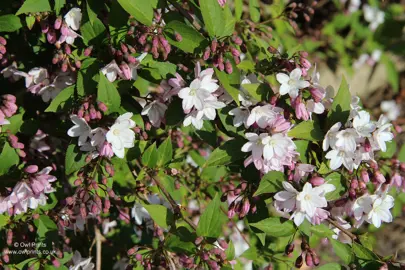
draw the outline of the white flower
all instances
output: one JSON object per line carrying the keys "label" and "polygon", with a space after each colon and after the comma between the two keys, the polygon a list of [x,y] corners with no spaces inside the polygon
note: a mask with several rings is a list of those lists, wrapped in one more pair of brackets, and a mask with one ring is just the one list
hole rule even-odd
{"label": "white flower", "polygon": [[80,118],[76,115],[71,115],[70,117],[71,121],[75,124],[73,127],[68,130],[67,134],[71,137],[79,137],[78,144],[80,146],[84,145],[86,143],[87,139],[90,135],[91,129],[87,123],[83,118]]}
{"label": "white flower", "polygon": [[124,114],[117,118],[113,126],[111,126],[109,130],[106,135],[107,142],[111,143],[113,152],[120,158],[124,158],[125,152],[125,148],[131,148],[134,146],[135,134],[132,128],[135,127],[135,122],[130,118],[134,115],[128,112]]}
{"label": "white flower", "polygon": [[145,219],[149,219],[150,217],[149,213],[147,211],[140,203],[136,203],[132,209],[131,212],[132,217],[135,219],[135,223],[139,225],[141,225]]}
{"label": "white flower", "polygon": [[330,148],[328,147],[334,148],[337,140],[336,135],[340,129],[342,125],[339,121],[332,126],[325,136],[324,140],[323,141],[323,150],[326,151]]}
{"label": "white flower", "polygon": [[392,125],[390,123],[386,123],[378,127],[378,128],[373,134],[373,139],[375,143],[381,151],[386,152],[387,148],[386,146],[386,142],[391,141],[394,137],[393,133],[391,132],[390,131]]}
{"label": "white flower", "polygon": [[254,124],[255,122],[261,128],[266,128],[276,117],[278,113],[273,106],[268,104],[268,105],[261,106],[257,106],[251,110],[249,117],[247,119],[247,125],[250,126]]}
{"label": "white flower", "polygon": [[286,134],[282,133],[277,133],[270,136],[268,136],[262,139],[262,143],[264,144],[263,155],[264,159],[269,160],[273,158],[273,157],[277,157],[281,158],[287,155],[292,145],[296,146],[295,145],[291,139]]}
{"label": "white flower", "polygon": [[107,130],[99,127],[97,128],[92,130],[90,134],[90,142],[91,146],[96,147],[100,147],[104,144],[106,137]]}
{"label": "white flower", "polygon": [[385,18],[385,13],[377,8],[378,7],[372,7],[366,4],[363,6],[364,16],[365,20],[370,23],[369,27],[372,31],[373,30],[377,29],[378,26],[384,22]]}
{"label": "white flower", "polygon": [[390,210],[394,205],[394,199],[392,196],[388,195],[383,195],[383,197],[379,197],[374,200],[371,211],[369,212],[367,217],[370,222],[376,227],[378,228],[381,226],[381,222],[383,221],[389,223],[390,221],[391,223],[393,218],[390,212]]}
{"label": "white flower", "polygon": [[116,77],[122,73],[121,70],[115,61],[116,60],[112,60],[108,65],[101,69],[101,71],[107,78],[110,82],[113,82],[118,78]]}
{"label": "white flower", "polygon": [[300,192],[297,196],[297,207],[301,212],[305,212],[307,214],[311,217],[313,217],[317,208],[327,207],[327,202],[325,197],[324,196],[324,192],[322,188],[320,187],[313,188],[311,184],[308,181],[304,186],[302,192]]}
{"label": "white flower", "polygon": [[360,98],[357,96],[352,96],[351,100],[351,104],[350,105],[351,109],[349,119],[351,119],[355,117],[358,113],[358,111],[362,109],[363,108],[359,105],[360,101]]}
{"label": "white flower", "polygon": [[183,122],[184,127],[185,126],[189,126],[191,124],[197,129],[199,130],[200,129],[203,127],[203,119],[200,117],[198,117],[198,111],[194,110],[186,116]]}
{"label": "white flower", "polygon": [[111,229],[117,226],[117,221],[115,220],[111,221],[107,220],[104,220],[102,224],[103,235],[105,235],[109,233],[110,229]]}
{"label": "white flower", "polygon": [[370,114],[365,111],[361,111],[354,117],[353,122],[353,127],[355,128],[359,135],[365,137],[369,137],[376,127],[375,124],[370,121]]}
{"label": "white flower", "polygon": [[299,193],[291,184],[285,181],[281,183],[286,191],[281,191],[275,194],[274,196],[275,202],[275,206],[277,210],[283,210],[286,212],[293,212],[296,206],[296,198]]}
{"label": "white flower", "polygon": [[398,105],[395,100],[390,100],[388,101],[382,101],[380,107],[381,109],[386,115],[389,120],[393,121],[397,120],[397,119],[401,113],[401,106]]}
{"label": "white flower", "polygon": [[335,145],[336,147],[343,150],[347,152],[354,152],[356,149],[357,145],[356,141],[359,137],[359,136],[355,129],[351,128],[349,128],[344,130],[340,131],[336,134],[336,138],[337,138]]}
{"label": "white flower", "polygon": [[349,170],[353,170],[354,164],[353,158],[355,153],[351,152],[347,152],[343,150],[339,150],[335,149],[328,152],[325,157],[330,160],[330,168],[333,170],[340,168],[342,164]]}
{"label": "white flower", "polygon": [[300,68],[296,68],[288,75],[284,73],[279,73],[276,75],[277,81],[281,84],[279,92],[281,96],[282,95],[289,94],[291,98],[295,98],[298,96],[299,90],[300,89],[308,87],[310,84],[309,82],[304,80],[300,80],[301,74],[302,76],[302,71]]}
{"label": "white flower", "polygon": [[160,127],[162,119],[163,119],[166,111],[168,107],[163,103],[159,101],[156,100],[144,107],[141,113],[143,115],[148,115],[149,119],[153,126],[158,127]]}
{"label": "white flower", "polygon": [[130,63],[129,66],[131,74],[131,79],[133,80],[137,80],[138,76],[137,71],[138,70],[140,65],[142,61],[147,55],[147,53],[142,53],[141,55],[136,58],[137,59],[136,63]]}
{"label": "white flower", "polygon": [[238,107],[231,110],[230,110],[228,114],[234,116],[233,120],[233,124],[235,127],[239,127],[243,125],[247,128],[249,127],[247,123],[247,120],[250,114],[248,109],[243,107]]}
{"label": "white flower", "polygon": [[249,141],[242,146],[242,152],[252,152],[252,155],[254,160],[259,159],[261,159],[263,152],[264,145],[263,144],[263,140],[269,137],[267,133],[260,133],[262,134],[258,135],[255,133],[246,133],[245,136]]}
{"label": "white flower", "polygon": [[82,17],[81,9],[79,8],[72,8],[65,16],[65,21],[67,25],[67,26],[76,31],[79,30]]}
{"label": "white flower", "polygon": [[311,99],[307,101],[306,106],[309,113],[322,114],[325,110],[325,106],[320,102],[316,102],[312,99]]}
{"label": "white flower", "polygon": [[184,111],[189,111],[194,107],[198,110],[203,110],[204,106],[205,99],[209,98],[219,87],[215,80],[212,79],[212,74],[207,72],[203,71],[198,78],[193,80],[189,87],[184,88],[179,91],[178,96],[183,99],[182,104]]}
{"label": "white flower", "polygon": [[74,255],[72,258],[73,265],[69,267],[69,270],[91,270],[95,268],[94,263],[91,262],[92,258],[92,257],[87,258],[82,258],[81,254],[77,251],[75,251]]}
{"label": "white flower", "polygon": [[48,78],[49,77],[48,72],[46,69],[37,67],[32,69],[27,73],[17,71],[15,74],[25,77],[25,84],[26,88],[29,88],[31,86],[39,84],[45,82]]}
{"label": "white flower", "polygon": [[254,99],[243,86],[243,85],[255,83],[259,83],[258,79],[257,78],[254,74],[250,74],[250,75],[244,77],[241,82],[240,91],[238,94],[238,98],[242,105],[246,107],[252,106],[257,104],[257,100]]}
{"label": "white flower", "polygon": [[13,81],[15,81],[19,80],[22,76],[18,74],[18,71],[16,62],[12,62],[12,64],[2,70],[0,73],[3,74],[4,78],[12,78]]}

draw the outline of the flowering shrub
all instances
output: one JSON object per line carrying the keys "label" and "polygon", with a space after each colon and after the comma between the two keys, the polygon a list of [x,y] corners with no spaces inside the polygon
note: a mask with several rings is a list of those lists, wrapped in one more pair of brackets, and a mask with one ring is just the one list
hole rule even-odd
{"label": "flowering shrub", "polygon": [[[300,30],[299,15],[309,21],[317,4],[278,3],[266,4],[252,0],[246,6],[242,0],[158,1],[119,0],[105,1],[26,0],[0,4],[1,99],[0,104],[0,227],[1,269],[288,269],[305,265],[322,269],[343,269],[343,264],[353,269],[383,269],[405,267],[395,256],[385,257],[375,251],[367,230],[378,228],[393,221],[395,207],[400,208],[405,187],[405,147],[397,155],[395,137],[401,129],[389,123],[400,114],[388,100],[382,104],[383,115],[375,116],[363,107],[358,97],[352,96],[344,77],[338,90],[320,83],[321,72],[301,48],[286,50],[280,28]],[[364,18],[373,32],[384,22],[384,14],[374,6],[364,5]],[[352,13],[361,6],[359,1],[351,1],[349,9]],[[336,254],[331,258],[324,255],[325,246]],[[262,7],[271,9],[270,15]]]}

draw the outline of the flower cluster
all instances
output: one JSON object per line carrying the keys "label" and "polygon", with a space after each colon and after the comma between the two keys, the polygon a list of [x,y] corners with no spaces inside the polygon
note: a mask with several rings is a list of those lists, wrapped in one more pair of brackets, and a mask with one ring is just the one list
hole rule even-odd
{"label": "flower cluster", "polygon": [[0,105],[0,126],[10,124],[10,122],[5,118],[7,117],[8,118],[12,116],[16,113],[18,108],[16,104],[16,97],[12,95],[8,94],[1,96],[2,101],[2,105]]}

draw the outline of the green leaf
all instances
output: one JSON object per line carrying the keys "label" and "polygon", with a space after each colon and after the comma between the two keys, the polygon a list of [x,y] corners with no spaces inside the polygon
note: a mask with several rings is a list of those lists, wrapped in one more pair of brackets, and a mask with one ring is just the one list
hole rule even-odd
{"label": "green leaf", "polygon": [[36,21],[35,17],[33,16],[26,16],[26,23],[29,30],[33,30],[32,29]]}
{"label": "green leaf", "polygon": [[[194,53],[197,48],[200,47],[201,43],[205,40],[203,36],[197,31],[192,27],[184,23],[184,18],[177,13],[173,12],[170,12],[166,14],[165,13],[164,18],[166,23],[165,30],[165,36],[171,45],[175,46],[187,53]],[[182,39],[181,41],[177,41],[174,35],[175,31],[176,32],[181,35]]]}
{"label": "green leaf", "polygon": [[235,29],[235,25],[236,21],[228,4],[227,3],[223,9],[225,24],[224,29],[221,35],[220,35],[221,37],[230,36],[232,35]]}
{"label": "green leaf", "polygon": [[55,4],[54,9],[55,10],[57,15],[61,12],[60,11],[66,3],[66,0],[55,0]]}
{"label": "green leaf", "polygon": [[219,194],[217,193],[211,202],[207,206],[205,210],[201,216],[197,228],[197,232],[196,230],[198,236],[203,236],[208,237],[217,238],[221,235],[223,222],[225,220],[225,216],[222,211],[220,207],[221,207],[221,203]]}
{"label": "green leaf", "polygon": [[5,130],[9,130],[12,134],[15,134],[21,130],[21,126],[24,124],[24,120],[23,119],[24,113],[21,113],[14,115],[8,119],[10,123],[9,125],[5,125]]}
{"label": "green leaf", "polygon": [[399,81],[399,74],[394,62],[388,57],[387,56],[383,56],[382,59],[381,59],[384,64],[386,68],[386,73],[388,77],[388,81],[393,89],[394,93],[398,93],[400,84]]}
{"label": "green leaf", "polygon": [[331,200],[335,200],[341,198],[341,197],[347,190],[347,189],[344,177],[340,174],[336,172],[329,174],[325,179],[326,183],[334,185],[336,189],[334,191],[326,193],[325,197],[328,201]]}
{"label": "green leaf", "polygon": [[238,21],[240,19],[243,13],[243,0],[236,0],[234,1],[235,9],[235,17]]}
{"label": "green leaf", "polygon": [[19,163],[19,157],[14,148],[12,148],[8,142],[5,142],[0,157],[1,162],[0,163],[0,175],[3,175],[7,173],[12,166],[20,164]]}
{"label": "green leaf", "polygon": [[228,261],[230,261],[234,259],[235,257],[235,248],[233,243],[231,239],[228,244],[228,248],[225,251],[226,257]]}
{"label": "green leaf", "polygon": [[224,32],[225,26],[225,16],[222,8],[219,4],[217,0],[203,0],[205,1],[200,1],[200,7],[204,23],[207,30],[207,31],[211,37],[221,37],[222,33]]}
{"label": "green leaf", "polygon": [[266,100],[269,98],[269,95],[272,91],[268,84],[260,83],[253,83],[249,84],[242,84],[242,86],[249,94],[253,99],[257,101]]}
{"label": "green leaf", "polygon": [[158,159],[158,152],[156,148],[156,143],[154,143],[150,146],[149,146],[143,154],[142,157],[142,163],[146,166],[153,168],[156,166]]}
{"label": "green leaf", "polygon": [[348,119],[350,113],[351,95],[348,84],[343,76],[343,78],[337,94],[334,99],[333,102],[330,112],[329,111],[327,120],[328,124],[328,128],[334,125],[335,123],[340,122],[344,125]]}
{"label": "green leaf", "polygon": [[103,23],[97,17],[93,17],[91,22],[87,13],[83,13],[83,21],[81,27],[80,26],[81,35],[83,38],[83,40],[86,45],[90,45],[101,46],[102,43],[106,36],[106,29]]}
{"label": "green leaf", "polygon": [[334,239],[330,239],[332,245],[334,250],[335,254],[341,258],[345,264],[350,264],[353,259],[353,257],[352,250],[348,244],[345,244],[341,242]]}
{"label": "green leaf", "polygon": [[243,146],[244,142],[240,140],[234,139],[226,142],[222,145],[214,150],[210,156],[209,157],[204,166],[207,167],[212,166],[216,166],[227,165],[231,163],[244,158],[246,154],[241,151],[241,147]]}
{"label": "green leaf", "polygon": [[51,7],[48,0],[26,0],[17,12],[16,15],[18,15],[26,13],[33,13],[40,12],[51,11]]}
{"label": "green leaf", "polygon": [[118,0],[118,1],[125,11],[126,11],[131,15],[138,21],[145,25],[150,26],[152,25],[153,15],[153,8],[150,2],[151,1],[133,0]]}
{"label": "green leaf", "polygon": [[379,156],[382,158],[392,158],[396,152],[397,148],[396,142],[394,141],[388,141],[386,144],[386,146],[387,148],[385,152],[381,151],[379,152]]}
{"label": "green leaf", "polygon": [[173,214],[169,209],[162,205],[149,205],[143,204],[144,207],[148,212],[156,224],[165,229],[166,229],[171,225],[174,220]]}
{"label": "green leaf", "polygon": [[368,233],[363,234],[358,236],[360,241],[363,246],[371,250],[373,249],[374,238]]}
{"label": "green leaf", "polygon": [[379,259],[377,255],[376,255],[370,250],[357,243],[353,243],[353,245],[352,247],[355,254],[359,259],[368,260],[377,260]]}
{"label": "green leaf", "polygon": [[308,140],[313,141],[320,141],[324,139],[324,135],[318,124],[314,121],[303,121],[297,125],[292,129],[288,132],[288,136],[295,138]]}
{"label": "green leaf", "polygon": [[339,264],[335,263],[330,263],[323,265],[315,269],[320,270],[338,270],[347,269],[345,268]]}
{"label": "green leaf", "polygon": [[257,0],[250,0],[249,3],[249,10],[250,16],[253,22],[257,22],[256,23],[260,21],[260,8],[259,1]]}
{"label": "green leaf", "polygon": [[323,224],[318,224],[320,225],[313,225],[310,227],[310,231],[316,235],[320,237],[330,237],[335,234],[334,233],[327,225]]}
{"label": "green leaf", "polygon": [[158,159],[157,164],[158,166],[162,166],[168,163],[172,160],[173,152],[173,148],[172,143],[170,135],[159,147],[157,151],[158,153]]}
{"label": "green leaf", "polygon": [[282,182],[287,180],[285,174],[277,171],[271,171],[264,175],[260,182],[259,186],[257,190],[254,194],[253,196],[256,196],[267,193],[274,193],[279,191],[283,189]]}
{"label": "green leaf", "polygon": [[46,112],[56,112],[64,108],[65,104],[67,104],[67,101],[72,99],[74,94],[75,86],[76,85],[72,85],[62,90],[52,101],[45,111]]}
{"label": "green leaf", "polygon": [[401,162],[405,162],[405,143],[401,148],[398,155],[398,160]]}
{"label": "green leaf", "polygon": [[22,26],[21,21],[20,23],[20,18],[14,15],[10,14],[6,15],[0,16],[0,32],[13,32],[21,28]]}
{"label": "green leaf", "polygon": [[297,149],[296,149],[299,154],[299,160],[303,163],[307,164],[308,163],[307,150],[308,152],[309,141],[303,140],[295,140],[294,143],[296,145]]}
{"label": "green leaf", "polygon": [[79,149],[75,144],[71,144],[70,146],[69,144],[67,151],[66,150],[65,167],[65,173],[68,175],[78,170],[83,167],[86,163],[86,155],[82,152]]}
{"label": "green leaf", "polygon": [[289,236],[295,233],[296,230],[292,221],[288,220],[283,220],[282,222],[282,219],[278,217],[271,217],[256,223],[250,223],[249,226],[254,227],[262,231],[268,235],[270,236],[277,237]]}
{"label": "green leaf", "polygon": [[45,238],[46,234],[50,231],[55,231],[57,230],[57,226],[53,220],[48,216],[44,215],[39,215],[41,216],[37,219],[34,219],[34,223],[37,228],[37,235],[41,238]]}
{"label": "green leaf", "polygon": [[100,72],[98,87],[98,100],[106,104],[109,112],[112,112],[116,110],[120,107],[121,102],[121,98],[119,93],[117,89],[114,85],[114,84],[109,81],[108,80],[105,76],[105,75]]}
{"label": "green leaf", "polygon": [[88,58],[83,61],[77,77],[77,89],[78,95],[83,96],[91,94],[95,94],[97,89],[99,73],[100,68],[96,58]]}
{"label": "green leaf", "polygon": [[[239,94],[239,89],[235,87],[240,84],[239,83],[240,77],[239,77],[238,81],[226,73],[215,68],[215,73],[222,85],[228,93],[238,105],[239,106],[240,104],[238,96]],[[234,68],[234,73],[238,74],[240,73],[236,71],[238,69]]]}
{"label": "green leaf", "polygon": [[0,215],[0,228],[4,228],[8,223],[10,220],[10,216],[4,215]]}

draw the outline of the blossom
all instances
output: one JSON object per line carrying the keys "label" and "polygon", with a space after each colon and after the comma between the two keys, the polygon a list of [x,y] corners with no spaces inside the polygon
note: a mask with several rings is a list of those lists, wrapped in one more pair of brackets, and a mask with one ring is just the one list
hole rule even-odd
{"label": "blossom", "polygon": [[369,28],[372,30],[376,30],[378,26],[384,22],[385,18],[385,13],[377,8],[378,7],[373,7],[369,5],[365,4],[363,7],[364,15],[365,20],[370,23]]}
{"label": "blossom", "polygon": [[260,133],[262,134],[258,135],[255,133],[246,133],[245,136],[249,141],[242,146],[242,152],[252,152],[253,160],[253,161],[260,160],[262,156],[264,147],[263,140],[269,137],[270,136],[266,133]]}
{"label": "blossom", "polygon": [[359,138],[359,136],[356,130],[352,128],[349,128],[344,130],[340,131],[336,134],[336,141],[335,146],[338,148],[348,152],[354,152],[356,149],[357,144],[355,140]]}
{"label": "blossom", "polygon": [[279,192],[274,195],[275,203],[274,203],[277,210],[282,210],[286,212],[293,212],[296,207],[296,197],[297,197],[299,193],[289,182],[283,181],[282,183],[283,187],[285,190]]}
{"label": "blossom", "polygon": [[191,124],[197,129],[199,130],[200,129],[203,127],[203,120],[202,118],[198,116],[198,111],[194,110],[186,116],[183,122],[184,127],[185,126],[189,126]]}
{"label": "blossom", "polygon": [[112,149],[116,156],[121,157],[119,158],[124,158],[125,152],[125,148],[131,148],[134,146],[135,134],[132,128],[135,127],[135,122],[131,118],[134,114],[127,112],[116,119],[115,123],[111,126],[109,131],[106,134],[106,138],[108,142],[112,144]]}
{"label": "blossom", "polygon": [[391,141],[394,137],[394,136],[390,130],[392,125],[388,123],[382,124],[381,123],[382,119],[381,117],[379,121],[377,124],[378,128],[373,134],[374,143],[381,151],[386,152],[387,148],[386,146],[386,142]]}
{"label": "blossom", "polygon": [[247,123],[247,120],[250,114],[249,110],[243,107],[238,107],[229,111],[228,114],[234,116],[233,120],[233,124],[235,127],[239,127],[243,125],[247,128],[249,127]]}
{"label": "blossom", "polygon": [[278,73],[276,76],[277,81],[281,84],[280,89],[279,91],[281,96],[282,95],[289,94],[291,98],[295,99],[298,95],[299,89],[302,89],[307,87],[311,84],[307,81],[303,80],[300,79],[302,74],[302,70],[300,68],[296,68],[288,75],[284,73]]}
{"label": "blossom", "polygon": [[79,141],[78,145],[81,146],[85,144],[90,134],[91,129],[85,120],[86,119],[80,118],[76,115],[71,115],[70,118],[71,120],[75,125],[68,130],[67,134],[71,137],[79,137]]}
{"label": "blossom", "polygon": [[354,164],[353,157],[354,159],[354,153],[349,151],[350,152],[347,152],[343,150],[334,149],[330,151],[324,156],[328,159],[330,159],[330,168],[333,170],[340,168],[342,164],[344,165],[346,169],[351,170],[353,170]]}
{"label": "blossom", "polygon": [[401,113],[401,106],[398,105],[395,100],[389,100],[387,101],[382,101],[380,107],[381,109],[385,114],[389,120],[393,121],[397,120],[397,119]]}
{"label": "blossom", "polygon": [[82,17],[81,9],[79,8],[72,8],[65,16],[64,18],[67,25],[67,26],[76,31],[79,30]]}
{"label": "blossom", "polygon": [[153,126],[158,127],[160,127],[163,118],[168,107],[163,103],[159,101],[155,100],[144,107],[141,113],[143,115],[148,115],[149,119]]}
{"label": "blossom", "polygon": [[136,203],[133,207],[131,211],[131,216],[135,219],[135,223],[139,225],[141,225],[145,219],[151,218],[150,217],[150,216],[146,209],[139,203]]}
{"label": "blossom", "polygon": [[251,110],[250,114],[247,119],[246,123],[249,127],[255,123],[261,128],[265,128],[269,125],[270,125],[272,121],[276,118],[277,114],[280,110],[271,105],[267,104],[268,105],[261,106],[257,106]]}
{"label": "blossom", "polygon": [[316,167],[314,165],[308,164],[298,164],[295,168],[294,178],[292,179],[297,182],[305,177],[310,173],[313,172]]}
{"label": "blossom", "polygon": [[73,254],[72,261],[73,265],[69,267],[69,270],[90,270],[94,269],[95,265],[91,262],[92,258],[93,257],[86,258],[82,258],[81,254],[77,251],[75,251],[74,256]]}
{"label": "blossom", "polygon": [[291,139],[285,134],[281,133],[277,133],[270,136],[268,136],[262,139],[262,143],[264,144],[263,153],[264,158],[267,160],[277,157],[281,158],[286,156],[292,145],[294,150],[295,149],[295,145]]}
{"label": "blossom", "polygon": [[392,220],[392,213],[391,215],[390,210],[394,205],[394,199],[392,196],[388,195],[384,195],[384,196],[376,198],[373,203],[372,208],[368,214],[367,218],[369,219],[374,226],[378,228],[381,226],[381,222],[383,221],[388,223],[393,221]]}
{"label": "blossom", "polygon": [[368,112],[364,111],[360,111],[353,119],[353,126],[361,137],[369,137],[376,127],[374,123],[370,122],[370,115]]}
{"label": "blossom", "polygon": [[341,124],[339,121],[332,126],[326,134],[324,139],[323,141],[323,145],[322,147],[324,151],[326,151],[330,148],[328,147],[334,148],[337,140],[336,135],[340,129],[341,128]]}
{"label": "blossom", "polygon": [[325,197],[322,196],[323,193],[318,187],[314,188],[312,186],[308,181],[304,186],[302,192],[299,193],[296,198],[300,211],[303,212],[307,213],[310,217],[313,217],[317,208],[327,207],[327,202]]}
{"label": "blossom", "polygon": [[108,65],[101,69],[101,71],[106,77],[110,82],[114,82],[117,78],[118,75],[121,75],[122,71],[121,70],[115,61],[116,60],[112,60]]}

